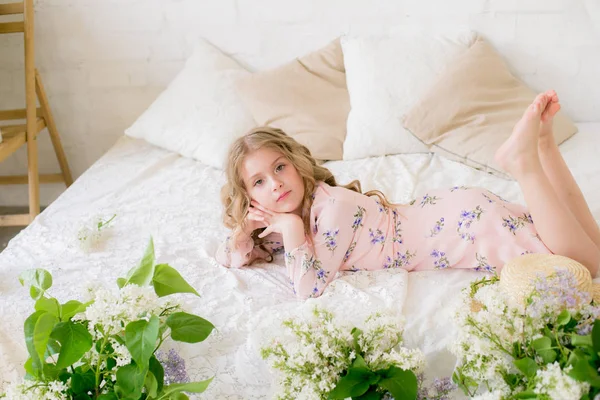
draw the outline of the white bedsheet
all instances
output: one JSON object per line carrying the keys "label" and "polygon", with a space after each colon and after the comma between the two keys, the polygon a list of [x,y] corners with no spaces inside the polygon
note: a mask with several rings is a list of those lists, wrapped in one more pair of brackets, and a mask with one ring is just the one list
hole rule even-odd
{"label": "white bedsheet", "polygon": [[[219,188],[225,180],[222,172],[134,139],[122,137],[108,153],[97,162],[66,192],[13,240],[0,257],[0,392],[3,383],[22,376],[26,352],[22,328],[24,320],[33,311],[33,302],[16,278],[25,269],[40,267],[50,270],[54,278],[53,295],[62,300],[82,297],[79,288],[83,281],[111,285],[140,259],[150,235],[154,238],[158,262],[172,264],[198,291],[202,297],[182,296],[186,308],[214,323],[219,330],[199,345],[172,344],[185,354],[191,379],[215,378],[202,398],[219,399],[270,399],[270,379],[267,368],[258,353],[265,332],[271,330],[275,321],[317,303],[335,309],[339,315],[351,319],[360,318],[379,307],[392,307],[406,316],[406,345],[421,347],[430,361],[428,377],[451,375],[455,360],[445,348],[452,340],[451,305],[462,287],[481,274],[470,271],[430,271],[407,274],[404,270],[347,274],[329,287],[321,298],[304,303],[294,298],[282,269],[275,264],[249,269],[231,270],[218,265],[212,256],[227,233],[220,222]],[[360,178],[364,190],[377,188],[385,192],[393,202],[406,202],[430,188],[466,185],[485,187],[513,201],[523,202],[517,183],[498,178],[431,154],[414,154],[327,163],[341,183]],[[579,124],[580,132],[562,146],[563,154],[581,186],[596,219],[600,222],[600,161],[600,124]],[[103,249],[87,254],[78,247],[76,237],[78,228],[93,215],[108,216],[118,214]]]}

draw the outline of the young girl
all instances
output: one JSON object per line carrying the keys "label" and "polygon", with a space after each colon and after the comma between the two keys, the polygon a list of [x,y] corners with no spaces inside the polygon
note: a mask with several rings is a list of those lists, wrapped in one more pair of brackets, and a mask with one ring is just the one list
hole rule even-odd
{"label": "young girl", "polygon": [[497,272],[508,260],[525,253],[553,253],[570,257],[587,267],[594,277],[600,261],[600,231],[576,183],[563,160],[552,134],[552,119],[560,107],[555,91],[549,91],[537,96],[516,125],[511,136],[496,153],[496,161],[519,182],[529,209],[509,202],[484,189],[460,187],[431,191],[408,205],[392,205],[378,190],[362,194],[357,180],[346,186],[338,186],[331,172],[314,161],[308,149],[276,128],[260,128],[237,140],[231,148],[226,172],[228,180],[222,191],[225,225],[234,231],[220,248],[216,257],[220,263],[232,267],[248,266],[257,261],[272,261],[273,252],[285,250],[285,264],[295,293],[303,298],[319,296],[338,271],[375,270],[385,268],[403,268],[409,270],[464,268]]}

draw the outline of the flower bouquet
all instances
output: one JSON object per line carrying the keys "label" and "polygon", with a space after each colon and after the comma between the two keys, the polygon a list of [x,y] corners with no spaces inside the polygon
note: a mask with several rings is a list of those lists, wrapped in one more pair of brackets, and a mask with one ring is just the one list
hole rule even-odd
{"label": "flower bouquet", "polygon": [[[184,392],[200,393],[204,391],[212,380],[191,383],[185,374],[172,374],[174,354],[162,358],[158,351],[166,339],[188,343],[201,342],[209,336],[215,326],[198,316],[184,312],[178,304],[164,298],[175,293],[199,294],[168,264],[156,264],[152,238],[140,263],[129,271],[126,277],[117,279],[118,291],[111,291],[105,288],[90,291],[91,301],[70,300],[62,304],[48,293],[52,285],[52,275],[43,269],[29,270],[20,276],[21,284],[29,286],[30,295],[35,301],[35,311],[24,322],[25,343],[30,357],[25,364],[26,375],[24,381],[13,383],[3,395],[9,399],[61,399],[88,400],[145,399],[149,400],[188,399]],[[175,383],[173,377],[180,378]]]}
{"label": "flower bouquet", "polygon": [[[600,323],[597,319],[600,314],[600,308],[591,302],[591,294],[578,289],[576,280],[571,271],[558,269],[549,276],[537,276],[532,292],[522,301],[514,301],[500,286],[498,277],[486,278],[473,282],[463,295],[463,303],[456,315],[459,328],[458,338],[452,351],[459,359],[453,378],[466,394],[478,399],[525,399],[588,400],[597,399],[600,392],[600,377],[598,371],[600,364]],[[484,387],[489,390],[481,395],[479,389]]]}
{"label": "flower bouquet", "polygon": [[433,392],[424,396],[425,391],[419,391],[425,365],[424,355],[418,350],[412,350],[401,346],[403,329],[398,320],[376,313],[366,319],[363,329],[338,323],[331,312],[316,307],[308,318],[295,320],[291,318],[282,322],[285,333],[272,341],[269,345],[261,349],[262,358],[268,361],[272,369],[277,371],[277,399],[372,399],[393,398],[397,400],[432,399],[442,399],[454,388],[448,379],[436,381]]}

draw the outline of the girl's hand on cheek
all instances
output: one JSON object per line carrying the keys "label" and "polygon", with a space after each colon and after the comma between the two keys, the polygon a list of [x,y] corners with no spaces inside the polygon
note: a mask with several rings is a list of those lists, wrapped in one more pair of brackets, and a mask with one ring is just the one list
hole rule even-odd
{"label": "girl's hand on cheek", "polygon": [[245,224],[243,229],[247,235],[251,235],[255,230],[268,227],[267,225],[262,217],[255,213],[253,207],[250,207],[247,215],[245,219]]}
{"label": "girl's hand on cheek", "polygon": [[300,217],[291,213],[278,213],[270,210],[260,205],[259,203],[252,201],[249,211],[249,215],[251,214],[259,221],[263,222],[266,228],[258,237],[262,238],[273,232],[278,233],[283,235],[285,230],[289,229],[303,223]]}

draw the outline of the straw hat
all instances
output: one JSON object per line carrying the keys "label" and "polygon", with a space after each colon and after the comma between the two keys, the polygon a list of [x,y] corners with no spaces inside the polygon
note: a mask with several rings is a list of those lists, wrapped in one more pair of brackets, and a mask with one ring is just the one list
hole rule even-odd
{"label": "straw hat", "polygon": [[572,272],[577,282],[577,286],[579,290],[590,293],[595,301],[600,301],[600,285],[592,283],[592,277],[588,269],[581,264],[567,257],[549,254],[525,254],[509,261],[501,270],[499,285],[516,300],[521,301],[530,294],[533,288],[533,283],[539,274],[546,276],[552,275],[558,270],[567,270]]}
{"label": "straw hat", "polygon": [[[509,295],[510,299],[518,303],[522,303],[526,297],[530,294],[534,287],[534,282],[540,273],[544,276],[549,276],[553,274],[558,270],[568,270],[572,272],[577,282],[577,286],[579,290],[587,292],[591,294],[594,301],[600,302],[600,283],[592,283],[592,276],[588,269],[581,264],[567,257],[549,254],[526,254],[517,257],[507,262],[501,271],[499,283],[501,288]],[[474,299],[471,304],[471,311],[478,312],[483,306]]]}

